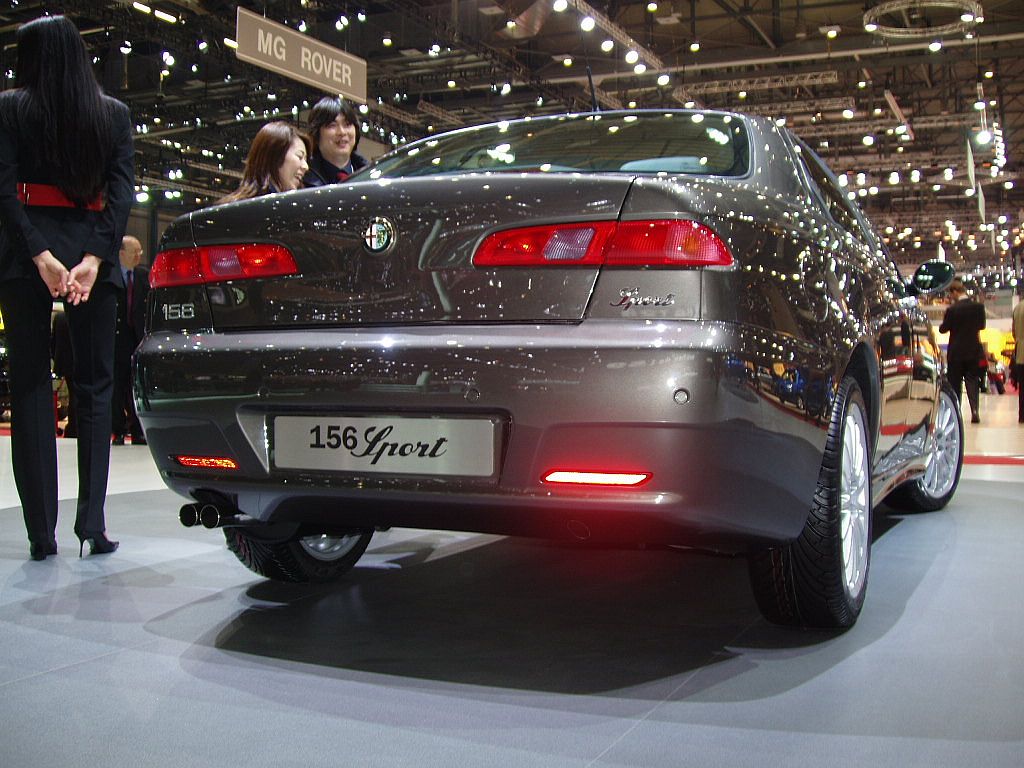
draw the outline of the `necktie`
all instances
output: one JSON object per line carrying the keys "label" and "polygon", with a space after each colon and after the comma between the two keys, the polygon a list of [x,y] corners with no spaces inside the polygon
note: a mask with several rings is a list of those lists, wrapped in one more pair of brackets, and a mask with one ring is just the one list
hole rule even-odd
{"label": "necktie", "polygon": [[129,323],[131,322],[134,298],[134,289],[133,271],[129,270],[126,274],[126,310]]}
{"label": "necktie", "polygon": [[343,171],[339,171],[337,174],[337,181],[343,181],[348,178],[349,174],[347,172]]}

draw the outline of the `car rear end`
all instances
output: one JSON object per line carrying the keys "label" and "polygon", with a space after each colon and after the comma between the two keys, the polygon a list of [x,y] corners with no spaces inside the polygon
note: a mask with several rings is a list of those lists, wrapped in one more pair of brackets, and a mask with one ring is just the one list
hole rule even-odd
{"label": "car rear end", "polygon": [[[786,199],[766,193],[772,171],[756,170],[761,134],[739,117],[679,112],[638,124],[635,115],[589,116],[564,139],[557,121],[491,126],[407,147],[350,183],[200,210],[169,227],[154,269],[149,331],[136,356],[136,396],[151,450],[170,488],[239,511],[252,521],[297,521],[324,532],[371,526],[414,526],[736,549],[795,536],[805,518],[820,463],[822,427],[757,395],[756,370],[784,358],[824,371],[832,362],[810,333],[778,333],[744,320],[761,310],[730,297],[748,266],[805,247],[807,222],[789,222]],[[686,148],[656,144],[659,130]],[[617,135],[646,126],[635,138],[617,143]]]}

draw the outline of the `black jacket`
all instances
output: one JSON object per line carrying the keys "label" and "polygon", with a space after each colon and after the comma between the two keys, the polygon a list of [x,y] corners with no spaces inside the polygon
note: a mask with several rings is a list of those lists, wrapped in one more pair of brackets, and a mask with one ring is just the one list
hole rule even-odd
{"label": "black jacket", "polygon": [[939,331],[949,333],[949,341],[947,349],[947,360],[970,363],[979,363],[984,357],[984,349],[979,338],[979,332],[986,327],[986,319],[984,305],[974,301],[965,299],[950,305],[946,310]]}
{"label": "black jacket", "polygon": [[128,314],[127,285],[119,292],[118,305],[117,331],[119,339],[123,336],[126,343],[134,350],[144,335],[147,298],[150,290],[149,279],[149,268],[142,266],[136,266],[132,271],[132,281],[134,288],[130,318]]}
{"label": "black jacket", "polygon": [[30,259],[47,249],[69,269],[80,262],[84,253],[92,253],[103,261],[98,279],[118,285],[122,284],[118,256],[134,194],[133,149],[129,109],[122,102],[105,96],[103,100],[110,111],[115,150],[108,165],[104,210],[96,211],[78,208],[23,205],[17,197],[17,183],[22,182],[54,185],[62,169],[52,167],[38,153],[40,137],[19,120],[19,105],[25,94],[19,88],[0,93],[0,256],[0,280],[38,276],[38,270]]}
{"label": "black jacket", "polygon": [[[314,154],[309,160],[309,169],[302,180],[306,188],[323,186],[338,183],[337,176],[338,169],[328,162],[320,154]],[[350,162],[354,173],[360,170],[368,165],[368,161],[357,153],[353,152],[350,157]]]}

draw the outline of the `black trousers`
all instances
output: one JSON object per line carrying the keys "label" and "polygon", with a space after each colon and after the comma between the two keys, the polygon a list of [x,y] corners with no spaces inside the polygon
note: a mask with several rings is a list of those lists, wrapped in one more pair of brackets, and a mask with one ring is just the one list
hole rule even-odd
{"label": "black trousers", "polygon": [[963,392],[965,388],[972,416],[979,416],[979,399],[981,376],[983,370],[979,365],[979,360],[975,359],[965,361],[949,359],[947,363],[947,378],[957,395],[958,400],[962,400]]}
{"label": "black trousers", "polygon": [[[54,542],[57,519],[57,467],[53,393],[49,352],[51,298],[41,278],[0,281],[0,305],[6,328],[9,354],[11,389],[11,438],[13,471],[21,502],[29,542],[41,545]],[[105,531],[104,508],[109,468],[111,411],[116,303],[115,286],[97,282],[88,301],[66,309],[73,350],[78,430],[78,473],[79,487],[75,531],[84,537]]]}
{"label": "black trousers", "polygon": [[1017,387],[1018,397],[1018,421],[1024,424],[1024,364],[1013,363],[1012,367],[1015,373],[1015,382]]}

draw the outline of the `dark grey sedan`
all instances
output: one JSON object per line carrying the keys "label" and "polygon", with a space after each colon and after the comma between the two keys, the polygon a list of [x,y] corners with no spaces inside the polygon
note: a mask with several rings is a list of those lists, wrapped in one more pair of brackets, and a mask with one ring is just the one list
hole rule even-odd
{"label": "dark grey sedan", "polygon": [[230,549],[258,575],[292,581],[336,579],[360,558],[375,528],[407,526],[636,544],[653,543],[748,554],[754,591],[765,616],[776,622],[812,626],[850,626],[862,609],[868,572],[873,508],[883,500],[917,509],[938,509],[954,495],[962,462],[962,425],[955,396],[944,382],[936,342],[914,295],[943,288],[953,276],[948,264],[927,263],[905,284],[873,231],[819,158],[791,133],[767,120],[713,111],[598,113],[496,123],[438,135],[403,147],[343,184],[208,208],[180,218],[166,232],[153,268],[149,331],[136,356],[137,407],[153,454],[168,485],[193,501],[179,512],[185,525],[222,526]]}

